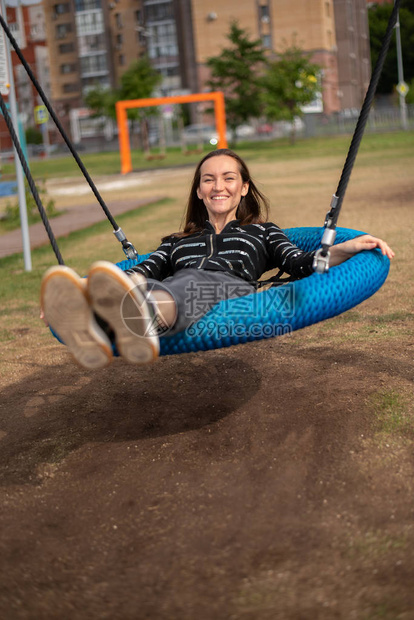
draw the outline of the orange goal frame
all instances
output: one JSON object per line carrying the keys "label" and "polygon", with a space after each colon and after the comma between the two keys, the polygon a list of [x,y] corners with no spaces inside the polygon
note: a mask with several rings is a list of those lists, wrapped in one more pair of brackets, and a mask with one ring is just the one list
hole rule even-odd
{"label": "orange goal frame", "polygon": [[126,174],[132,171],[131,152],[127,116],[127,110],[133,108],[156,106],[181,103],[208,101],[214,101],[215,120],[218,137],[218,148],[227,148],[226,133],[226,122],[224,96],[222,92],[216,91],[217,92],[201,93],[166,97],[148,98],[132,100],[124,100],[116,102],[116,111],[121,162],[121,173]]}

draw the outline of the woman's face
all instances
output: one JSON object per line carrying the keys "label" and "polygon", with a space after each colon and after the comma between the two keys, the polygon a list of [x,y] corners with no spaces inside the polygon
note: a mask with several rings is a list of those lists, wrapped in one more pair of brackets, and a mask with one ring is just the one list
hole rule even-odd
{"label": "woman's face", "polygon": [[230,156],[225,155],[221,155],[210,158],[203,163],[200,170],[200,183],[196,193],[199,199],[203,200],[207,210],[210,220],[225,217],[227,222],[235,219],[236,212],[242,197],[247,194],[249,187],[248,182],[244,183],[240,174],[238,162]]}

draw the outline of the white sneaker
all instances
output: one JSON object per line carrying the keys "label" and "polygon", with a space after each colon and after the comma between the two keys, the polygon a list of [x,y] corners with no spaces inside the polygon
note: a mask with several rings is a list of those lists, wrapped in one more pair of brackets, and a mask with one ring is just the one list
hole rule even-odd
{"label": "white sneaker", "polygon": [[[159,339],[154,328],[154,311],[151,304],[147,303],[141,287],[145,290],[145,278],[136,273],[133,280],[114,264],[104,261],[97,261],[91,266],[88,276],[88,295],[92,306],[97,315],[107,322],[114,332],[116,345],[120,355],[128,361],[135,364],[146,364],[156,359],[159,354]],[[143,278],[140,284],[138,279]]]}
{"label": "white sneaker", "polygon": [[49,324],[65,344],[77,362],[86,369],[99,369],[108,365],[113,356],[111,343],[109,338],[97,323],[87,297],[86,288],[86,280],[79,277],[77,273],[67,266],[56,266],[49,269],[43,277],[41,287],[41,307]]}

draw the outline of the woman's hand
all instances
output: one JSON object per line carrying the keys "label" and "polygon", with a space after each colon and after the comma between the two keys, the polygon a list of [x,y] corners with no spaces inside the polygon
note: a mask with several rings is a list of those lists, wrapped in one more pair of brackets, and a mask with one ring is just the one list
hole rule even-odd
{"label": "woman's hand", "polygon": [[330,267],[339,265],[358,253],[365,250],[371,250],[377,248],[381,250],[382,254],[391,259],[396,255],[386,242],[371,235],[366,234],[336,245],[332,246],[330,250],[330,259],[329,263]]}

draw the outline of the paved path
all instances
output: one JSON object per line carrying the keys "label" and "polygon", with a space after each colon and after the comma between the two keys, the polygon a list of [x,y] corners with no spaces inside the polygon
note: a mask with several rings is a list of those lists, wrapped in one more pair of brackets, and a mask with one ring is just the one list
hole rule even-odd
{"label": "paved path", "polygon": [[[65,213],[50,220],[51,226],[54,234],[56,238],[64,236],[71,232],[85,228],[106,219],[106,216],[98,202],[88,205],[84,205],[77,207],[72,207]],[[23,251],[22,237],[20,228],[0,236],[0,258],[12,255]],[[141,200],[123,200],[106,203],[108,208],[114,217],[118,215],[161,200],[164,196],[154,196],[154,197]],[[49,243],[49,239],[45,230],[42,221],[29,227],[29,233],[31,249],[33,249]],[[108,221],[108,228],[111,229],[111,225]]]}

